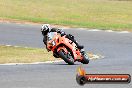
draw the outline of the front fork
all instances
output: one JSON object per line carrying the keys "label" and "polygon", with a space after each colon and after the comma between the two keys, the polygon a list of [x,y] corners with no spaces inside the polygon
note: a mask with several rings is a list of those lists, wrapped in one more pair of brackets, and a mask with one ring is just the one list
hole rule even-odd
{"label": "front fork", "polygon": [[89,58],[88,55],[84,49],[81,49],[80,51],[82,55],[86,58]]}

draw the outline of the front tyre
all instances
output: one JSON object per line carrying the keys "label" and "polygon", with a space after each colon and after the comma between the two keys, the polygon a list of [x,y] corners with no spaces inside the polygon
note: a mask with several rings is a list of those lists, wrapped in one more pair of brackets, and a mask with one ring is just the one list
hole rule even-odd
{"label": "front tyre", "polygon": [[74,59],[69,51],[66,55],[66,52],[62,51],[64,50],[60,50],[58,53],[63,60],[70,65],[74,65]]}

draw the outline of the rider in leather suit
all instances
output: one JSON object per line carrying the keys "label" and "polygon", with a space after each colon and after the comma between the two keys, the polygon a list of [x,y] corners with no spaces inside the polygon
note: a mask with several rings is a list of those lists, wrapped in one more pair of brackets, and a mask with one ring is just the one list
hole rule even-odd
{"label": "rider in leather suit", "polygon": [[67,35],[66,36],[67,38],[74,42],[77,46],[77,48],[82,49],[85,47],[83,46],[78,44],[78,43],[74,38],[74,36],[70,34],[66,34],[65,32],[60,29],[54,28],[50,28],[52,27],[48,24],[43,24],[41,28],[41,30],[43,37],[43,41],[46,46],[47,49],[47,33],[50,32],[56,32],[61,34],[61,36]]}

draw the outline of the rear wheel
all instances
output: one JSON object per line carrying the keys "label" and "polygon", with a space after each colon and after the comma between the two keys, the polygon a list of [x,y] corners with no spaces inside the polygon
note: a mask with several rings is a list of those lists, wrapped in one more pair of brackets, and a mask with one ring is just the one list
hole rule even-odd
{"label": "rear wheel", "polygon": [[82,52],[83,60],[82,59],[81,63],[86,64],[90,63],[89,62],[89,58],[85,51]]}
{"label": "rear wheel", "polygon": [[71,53],[69,52],[67,53],[62,50],[61,50],[58,52],[60,56],[64,61],[70,65],[73,65],[74,63],[74,58],[73,58]]}

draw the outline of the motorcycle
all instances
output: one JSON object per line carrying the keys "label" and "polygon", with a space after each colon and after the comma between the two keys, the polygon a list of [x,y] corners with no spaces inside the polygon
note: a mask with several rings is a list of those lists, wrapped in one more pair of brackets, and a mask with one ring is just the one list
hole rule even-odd
{"label": "motorcycle", "polygon": [[53,52],[53,56],[57,58],[61,58],[67,63],[70,65],[71,65],[75,64],[73,63],[77,61],[82,63],[84,64],[88,64],[89,62],[89,58],[84,49],[81,49],[81,50],[77,48],[77,45],[69,39],[68,39],[66,35],[62,36],[60,36],[62,35],[56,32],[49,32],[47,35],[47,47],[48,51],[52,51]]}

